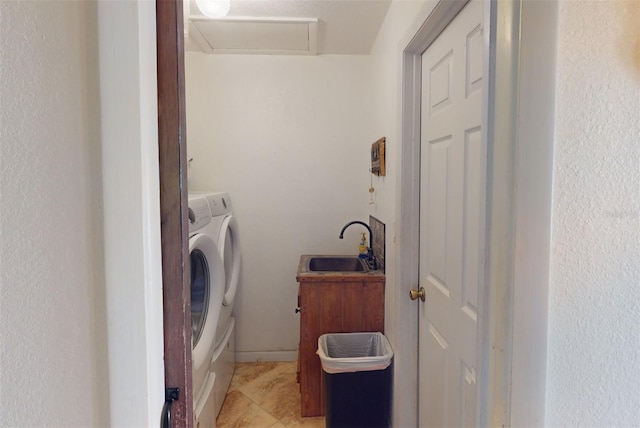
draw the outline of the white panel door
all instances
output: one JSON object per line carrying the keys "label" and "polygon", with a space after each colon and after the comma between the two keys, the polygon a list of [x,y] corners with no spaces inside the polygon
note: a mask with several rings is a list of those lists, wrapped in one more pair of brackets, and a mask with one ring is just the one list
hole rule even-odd
{"label": "white panel door", "polygon": [[459,427],[476,425],[477,320],[478,296],[483,286],[483,266],[486,152],[482,134],[483,26],[483,3],[479,0],[471,0],[422,55],[421,181],[420,194],[420,286],[425,288],[426,300],[419,305],[419,421],[421,427]]}

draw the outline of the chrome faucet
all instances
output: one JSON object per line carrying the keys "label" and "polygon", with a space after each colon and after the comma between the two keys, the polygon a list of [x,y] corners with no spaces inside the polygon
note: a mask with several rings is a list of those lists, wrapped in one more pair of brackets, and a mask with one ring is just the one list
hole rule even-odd
{"label": "chrome faucet", "polygon": [[346,224],[342,229],[339,236],[339,239],[343,239],[345,230],[350,226],[354,224],[359,224],[363,226],[368,230],[369,234],[369,247],[367,247],[367,256],[366,261],[369,268],[374,270],[377,269],[377,265],[373,251],[372,247],[373,243],[373,235],[372,230],[369,225],[361,221],[352,221]]}

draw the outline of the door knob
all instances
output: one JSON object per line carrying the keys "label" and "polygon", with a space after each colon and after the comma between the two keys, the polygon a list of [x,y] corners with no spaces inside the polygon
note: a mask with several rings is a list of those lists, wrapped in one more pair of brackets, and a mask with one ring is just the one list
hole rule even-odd
{"label": "door knob", "polygon": [[419,290],[411,289],[410,292],[410,299],[413,300],[417,300],[419,297],[422,302],[426,301],[425,300],[425,297],[426,293],[424,287],[420,287],[420,289]]}

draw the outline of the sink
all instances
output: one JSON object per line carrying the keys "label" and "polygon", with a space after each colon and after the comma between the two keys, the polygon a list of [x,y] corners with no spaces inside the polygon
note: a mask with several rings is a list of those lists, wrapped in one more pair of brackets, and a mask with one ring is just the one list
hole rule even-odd
{"label": "sink", "polygon": [[356,257],[312,257],[309,261],[309,270],[313,272],[362,272],[366,270],[365,262]]}

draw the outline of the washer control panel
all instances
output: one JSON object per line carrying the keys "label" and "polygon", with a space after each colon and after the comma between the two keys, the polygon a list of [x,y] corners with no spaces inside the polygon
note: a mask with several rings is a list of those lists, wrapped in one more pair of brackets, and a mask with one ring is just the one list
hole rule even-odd
{"label": "washer control panel", "polygon": [[206,198],[202,197],[189,197],[188,204],[189,231],[190,233],[200,229],[208,224],[211,220],[211,212]]}

